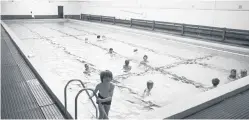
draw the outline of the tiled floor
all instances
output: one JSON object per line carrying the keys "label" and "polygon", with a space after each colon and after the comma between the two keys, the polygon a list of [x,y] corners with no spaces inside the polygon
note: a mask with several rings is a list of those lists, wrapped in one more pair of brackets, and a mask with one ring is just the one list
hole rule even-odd
{"label": "tiled floor", "polygon": [[49,96],[37,79],[32,71],[26,63],[22,57],[3,28],[1,28],[1,86],[1,119],[64,119],[64,117],[56,105]]}

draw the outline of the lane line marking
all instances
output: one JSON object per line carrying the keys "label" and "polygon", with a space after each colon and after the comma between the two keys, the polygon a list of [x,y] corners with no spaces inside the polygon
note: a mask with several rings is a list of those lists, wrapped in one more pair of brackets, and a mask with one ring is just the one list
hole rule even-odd
{"label": "lane line marking", "polygon": [[[160,37],[165,38],[170,39],[170,41],[177,43],[190,45],[192,46],[196,46],[204,49],[208,49],[210,50],[222,52],[236,55],[247,57],[249,57],[249,55],[245,54],[237,53],[239,52],[234,52],[226,50],[221,50],[222,48],[219,49],[215,48],[211,48],[207,46],[199,45],[196,44],[203,44],[201,43],[190,43],[178,40],[175,40],[178,38],[171,38],[171,37],[170,35],[166,35],[158,33],[151,33],[147,31],[142,31],[142,30],[140,31],[136,29],[131,29],[131,30],[127,28],[124,28],[120,26],[113,26],[97,23],[88,22],[91,23],[93,24],[91,25],[97,25],[97,26],[102,28],[106,26],[110,28],[115,29],[121,28],[122,30],[126,32],[130,32],[132,34],[142,35],[147,37],[150,38],[155,38],[160,39]],[[153,34],[151,35],[156,35],[156,36],[152,36],[146,35],[146,33]],[[144,33],[136,33],[138,32],[146,32]],[[215,44],[220,45],[216,43],[211,43],[211,44]],[[200,42],[206,42],[204,41],[197,41]],[[209,46],[214,47],[213,45],[209,45]],[[179,37],[177,36],[172,36],[173,37]],[[228,46],[231,47],[236,47],[234,46]],[[82,21],[80,22],[84,22],[86,21]],[[180,38],[178,39],[182,39],[184,38]],[[228,48],[224,48],[222,49],[226,49]],[[159,37],[156,37],[157,35]],[[81,21],[76,21],[79,22]],[[190,38],[185,38],[188,39]],[[245,47],[244,49],[246,49]]]}

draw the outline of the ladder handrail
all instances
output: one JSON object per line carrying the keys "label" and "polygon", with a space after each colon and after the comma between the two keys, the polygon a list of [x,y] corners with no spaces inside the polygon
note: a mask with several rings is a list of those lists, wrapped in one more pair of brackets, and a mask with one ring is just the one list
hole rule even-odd
{"label": "ladder handrail", "polygon": [[[80,82],[84,89],[85,89],[85,85],[84,84],[81,80],[77,79],[73,79],[69,81],[68,82],[65,87],[64,90],[64,102],[66,112],[67,110],[67,88],[69,84],[70,83],[75,81]],[[93,100],[92,99],[91,97],[90,99],[90,95],[87,90],[86,92],[89,98],[94,106],[96,110],[96,117],[98,117],[98,109],[95,104]],[[96,94],[93,92],[93,93],[97,99],[97,97]]]}
{"label": "ladder handrail", "polygon": [[[90,88],[84,88],[80,90],[77,94],[75,98],[75,119],[77,119],[77,100],[78,100],[78,97],[83,91],[88,91],[89,90],[93,92],[93,94],[96,98],[98,98],[95,93],[95,94],[93,89],[90,89]],[[96,118],[98,118],[98,111],[96,111]],[[98,108],[96,106],[95,103],[93,103],[95,107],[95,108]],[[90,97],[89,98],[91,99]],[[97,110],[97,109],[96,109]]]}

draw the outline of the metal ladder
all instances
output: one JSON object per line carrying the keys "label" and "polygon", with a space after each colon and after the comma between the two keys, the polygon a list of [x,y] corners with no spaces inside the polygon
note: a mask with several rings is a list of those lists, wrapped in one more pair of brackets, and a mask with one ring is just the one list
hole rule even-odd
{"label": "metal ladder", "polygon": [[[69,81],[68,82],[65,87],[64,90],[64,103],[66,111],[67,111],[67,89],[68,85],[72,82],[80,82],[83,87],[84,88],[80,90],[77,94],[75,98],[75,119],[77,119],[77,106],[78,102],[77,101],[80,94],[84,91],[86,91],[86,92],[92,103],[95,108],[96,112],[96,117],[98,120],[98,107],[97,109],[96,105],[92,99],[91,97],[90,99],[90,95],[88,91],[88,90],[92,91],[95,97],[98,98],[96,94],[95,94],[93,89],[87,88],[86,88],[84,84],[81,80],[77,79],[73,79]],[[106,116],[108,115],[104,112],[104,113]]]}
{"label": "metal ladder", "polygon": [[67,89],[68,85],[72,82],[80,82],[83,87],[84,88],[80,90],[77,94],[75,98],[75,119],[77,119],[77,104],[78,96],[84,91],[86,91],[87,94],[95,108],[96,110],[96,118],[98,118],[98,109],[95,104],[93,100],[92,99],[91,97],[90,99],[90,94],[89,94],[88,90],[92,91],[95,97],[97,98],[96,94],[95,94],[93,89],[86,88],[84,84],[81,80],[77,79],[73,79],[69,81],[68,82],[65,87],[64,90],[64,103],[66,111],[67,111]]}

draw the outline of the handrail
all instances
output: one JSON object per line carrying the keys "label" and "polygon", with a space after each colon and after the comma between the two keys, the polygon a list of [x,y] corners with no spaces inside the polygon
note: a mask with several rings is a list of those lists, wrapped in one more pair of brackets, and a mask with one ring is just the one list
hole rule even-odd
{"label": "handrail", "polygon": [[149,23],[153,23],[153,20],[148,20],[136,19],[132,19],[133,21],[142,22]]}
{"label": "handrail", "polygon": [[111,18],[109,19],[113,18],[112,19],[116,17],[104,16],[102,16],[102,18]]}
{"label": "handrail", "polygon": [[[87,90],[91,90],[92,91],[94,96],[97,98],[98,98],[94,92],[94,90],[89,88],[84,88],[80,90],[77,94],[75,98],[75,119],[77,119],[77,103],[78,97],[82,92],[86,90],[87,91]],[[98,112],[97,110],[96,113],[96,118],[98,118]],[[93,103],[94,107],[95,105],[96,111],[97,109],[97,108],[94,102]],[[92,98],[89,97],[89,99],[93,100],[92,99]],[[87,92],[87,93],[88,93],[89,92]]]}
{"label": "handrail", "polygon": [[[85,87],[85,86],[83,82],[81,80],[77,79],[73,79],[69,81],[68,82],[65,87],[64,90],[64,103],[66,111],[67,111],[67,88],[69,84],[70,83],[76,81],[80,82],[84,89]],[[86,91],[87,94],[90,99],[96,110],[96,115],[98,115],[97,111],[98,113],[98,110],[94,102],[90,97],[90,93],[89,95],[88,91]]]}
{"label": "handrail", "polygon": [[69,81],[68,82],[64,88],[64,103],[66,111],[67,109],[67,90],[66,92],[67,89],[67,85],[68,87],[69,83],[76,81],[80,82],[82,84],[84,83],[80,80],[76,79],[73,79]]}

